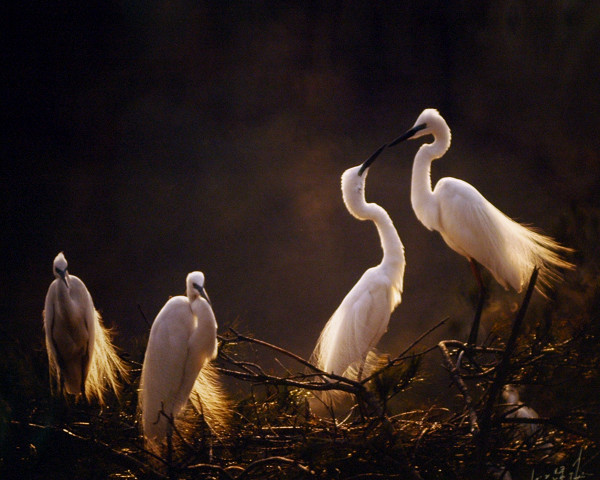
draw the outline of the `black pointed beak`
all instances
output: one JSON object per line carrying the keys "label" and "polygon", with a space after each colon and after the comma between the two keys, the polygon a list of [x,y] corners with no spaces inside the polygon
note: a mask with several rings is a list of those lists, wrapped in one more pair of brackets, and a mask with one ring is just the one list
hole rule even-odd
{"label": "black pointed beak", "polygon": [[212,304],[210,299],[207,294],[205,289],[203,288],[202,287],[200,294],[201,292],[202,297],[208,302],[211,307],[212,307]]}
{"label": "black pointed beak", "polygon": [[194,283],[194,287],[197,289],[203,299],[204,298],[212,308],[212,304],[203,286],[199,286],[199,285]]}
{"label": "black pointed beak", "polygon": [[424,123],[419,125],[415,126],[407,131],[403,134],[390,143],[389,144],[390,147],[395,145],[410,138],[415,135],[418,131],[422,130],[428,126]]}
{"label": "black pointed beak", "polygon": [[67,270],[61,270],[57,268],[57,272],[61,279],[64,283],[67,288],[69,287],[66,277],[66,274]]}
{"label": "black pointed beak", "polygon": [[386,144],[385,144],[380,147],[364,162],[359,170],[358,175],[361,177],[365,170],[366,170],[388,145]]}

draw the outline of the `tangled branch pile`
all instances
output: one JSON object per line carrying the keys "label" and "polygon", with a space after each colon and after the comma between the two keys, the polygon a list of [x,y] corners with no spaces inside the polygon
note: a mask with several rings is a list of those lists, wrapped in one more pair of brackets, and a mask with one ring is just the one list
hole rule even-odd
{"label": "tangled branch pile", "polygon": [[[216,437],[193,411],[181,428],[190,429],[194,435],[174,435],[179,439],[173,461],[155,458],[143,449],[135,418],[135,387],[131,387],[122,403],[97,414],[92,407],[77,405],[70,409],[48,399],[2,426],[14,443],[3,451],[3,479],[17,472],[19,478],[41,478],[39,468],[58,473],[53,478],[67,478],[97,472],[97,478],[111,478],[318,479],[360,479],[381,478],[444,479],[501,478],[505,474],[517,478],[531,478],[531,473],[573,468],[576,462],[580,472],[597,472],[600,435],[599,397],[562,402],[552,413],[533,420],[510,417],[498,398],[499,386],[509,383],[522,384],[544,391],[561,390],[565,379],[597,388],[598,366],[589,350],[599,338],[597,328],[590,325],[565,341],[555,343],[550,336],[532,341],[530,331],[519,337],[520,321],[514,321],[511,333],[512,346],[496,340],[488,345],[471,349],[458,341],[445,341],[427,348],[420,345],[443,321],[415,341],[405,352],[393,359],[380,357],[381,368],[371,376],[358,382],[322,372],[298,356],[279,347],[232,330],[221,338],[220,372],[249,384],[249,393],[237,405],[234,425],[228,435]],[[462,401],[453,408],[431,405],[394,414],[394,400],[418,379],[423,358],[434,355],[436,350],[441,351],[452,384],[447,393],[455,392]],[[313,413],[318,392],[336,388],[348,393],[348,414],[341,418],[332,409],[319,416]],[[285,374],[275,374],[248,360],[248,350],[265,350],[273,356],[296,364],[296,368],[285,367]],[[530,434],[524,434],[524,425],[541,425]],[[67,473],[63,465],[71,461]]]}
{"label": "tangled branch pile", "polygon": [[[380,368],[372,375],[357,381],[321,372],[304,359],[280,347],[232,330],[220,338],[219,372],[245,389],[236,404],[233,423],[227,435],[214,435],[196,412],[189,412],[187,422],[178,424],[176,451],[171,461],[154,457],[143,449],[136,418],[137,384],[134,378],[121,400],[98,412],[97,406],[53,401],[47,387],[46,355],[41,345],[35,352],[16,341],[2,340],[3,361],[0,370],[0,478],[117,478],[142,479],[165,478],[250,479],[405,479],[560,478],[589,478],[600,469],[600,290],[596,272],[579,271],[580,280],[558,294],[550,308],[530,307],[526,296],[519,312],[497,319],[495,332],[479,347],[470,347],[456,340],[431,341],[431,333],[445,322],[438,323],[395,358],[379,357]],[[514,415],[515,408],[502,403],[501,390],[507,383],[524,389],[524,402],[535,406],[540,418],[524,418]],[[424,375],[431,376],[431,367],[442,373],[437,398],[422,398],[410,405],[404,398]],[[346,409],[328,410],[316,399],[320,393],[335,389],[346,393]],[[247,359],[262,357],[275,359],[281,368],[269,368]],[[132,356],[133,376],[139,375],[141,353]]]}

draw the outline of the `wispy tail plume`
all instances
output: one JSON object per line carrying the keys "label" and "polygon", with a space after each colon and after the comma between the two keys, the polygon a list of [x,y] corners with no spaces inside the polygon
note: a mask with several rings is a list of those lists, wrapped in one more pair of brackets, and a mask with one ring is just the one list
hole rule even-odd
{"label": "wispy tail plume", "polygon": [[552,284],[562,279],[561,270],[570,270],[575,268],[575,265],[564,259],[563,256],[574,252],[573,249],[563,246],[551,238],[529,229],[530,240],[535,244],[538,255],[538,264],[536,265],[539,269],[538,282],[539,287],[537,287],[540,292],[545,295]]}
{"label": "wispy tail plume", "polygon": [[100,314],[96,310],[94,319],[95,327],[95,331],[94,350],[92,356],[88,375],[85,386],[86,397],[89,401],[93,398],[97,399],[100,405],[106,405],[106,395],[110,389],[119,397],[122,386],[121,381],[129,381],[129,374],[125,362],[120,358],[115,347],[112,343],[112,332],[103,326]]}
{"label": "wispy tail plume", "polygon": [[[546,296],[552,285],[562,279],[562,270],[572,269],[576,266],[564,259],[565,255],[572,253],[573,249],[561,245],[550,237],[542,234],[530,227],[523,225],[504,216],[504,234],[507,238],[506,245],[506,253],[510,260],[509,264],[515,265],[514,272],[518,272],[518,278],[514,278],[514,273],[510,282],[515,290],[520,291],[528,284],[529,278],[534,268],[538,268],[539,274],[536,288],[542,295]],[[510,274],[506,274],[508,279]]]}
{"label": "wispy tail plume", "polygon": [[218,437],[226,433],[230,426],[232,418],[232,403],[229,399],[224,388],[217,370],[213,361],[207,361],[202,368],[194,384],[190,397],[190,401],[193,407],[203,415],[204,419],[211,430]]}

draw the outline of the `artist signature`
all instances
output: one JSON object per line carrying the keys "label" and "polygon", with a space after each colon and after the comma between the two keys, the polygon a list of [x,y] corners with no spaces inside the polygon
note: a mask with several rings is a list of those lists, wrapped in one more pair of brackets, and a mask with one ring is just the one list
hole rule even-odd
{"label": "artist signature", "polygon": [[534,468],[532,471],[530,480],[582,480],[589,477],[592,477],[592,475],[581,470],[581,461],[582,449],[580,449],[577,459],[570,465],[556,467],[553,472],[536,475]]}

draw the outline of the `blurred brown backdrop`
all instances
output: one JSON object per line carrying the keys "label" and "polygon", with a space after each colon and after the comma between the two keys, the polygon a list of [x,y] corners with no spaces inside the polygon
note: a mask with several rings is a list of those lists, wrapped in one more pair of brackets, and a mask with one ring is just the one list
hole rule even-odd
{"label": "blurred brown backdrop", "polygon": [[[308,356],[322,326],[365,269],[378,263],[382,255],[374,226],[351,218],[342,202],[338,182],[343,171],[365,159],[373,150],[411,126],[423,107],[438,107],[454,132],[450,152],[433,166],[433,180],[452,175],[470,182],[506,214],[561,238],[560,219],[577,205],[599,205],[600,5],[583,1],[283,2],[156,1],[58,2],[43,6],[3,6],[10,24],[3,41],[6,76],[4,92],[3,203],[2,333],[6,342],[18,337],[41,343],[43,303],[55,254],[64,250],[72,273],[84,279],[106,321],[120,332],[117,343],[127,349],[148,331],[137,306],[152,320],[169,296],[183,293],[186,273],[203,269],[221,331],[232,326]],[[385,153],[368,175],[367,198],[387,208],[405,245],[407,262],[403,302],[393,315],[381,348],[393,354],[445,315],[453,316],[445,334],[457,335],[459,322],[471,309],[468,299],[473,284],[467,263],[415,220],[409,200],[411,162],[419,144],[415,141]]]}

